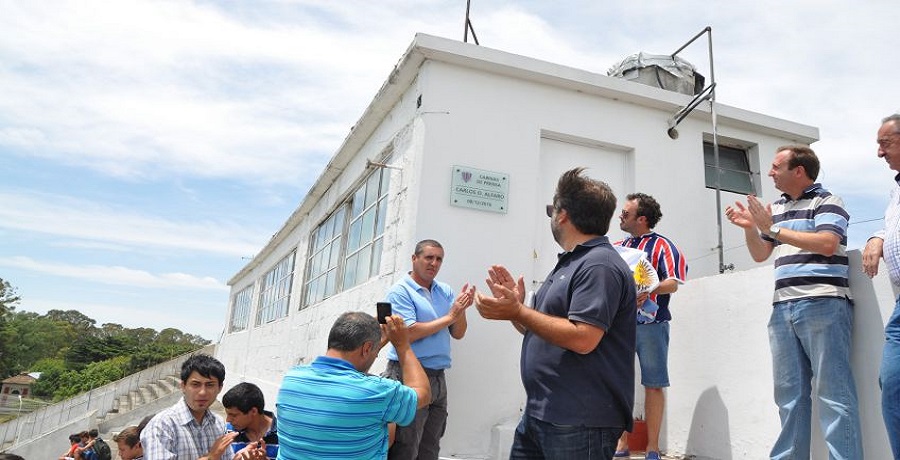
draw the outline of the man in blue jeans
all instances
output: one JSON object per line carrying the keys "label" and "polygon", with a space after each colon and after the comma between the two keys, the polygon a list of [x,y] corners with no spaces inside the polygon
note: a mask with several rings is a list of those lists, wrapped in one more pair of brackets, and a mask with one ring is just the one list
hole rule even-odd
{"label": "man in blue jeans", "polygon": [[[894,178],[897,185],[892,190],[889,204],[885,214],[885,227],[869,239],[863,253],[863,269],[870,277],[876,275],[880,258],[884,257],[892,283],[900,287],[900,114],[894,114],[883,119],[877,138],[878,148],[877,153],[879,158],[884,158],[890,169],[899,172]],[[883,351],[880,379],[882,388],[882,411],[894,458],[900,460],[900,297],[897,298],[894,311],[885,328],[886,339]]]}
{"label": "man in blue jeans", "polygon": [[846,246],[849,215],[844,209],[842,200],[814,182],[819,172],[819,162],[814,152],[807,146],[792,145],[778,148],[768,175],[773,179],[775,188],[783,192],[783,197],[766,207],[753,195],[747,196],[747,207],[738,202],[726,208],[726,216],[734,224],[744,229],[748,250],[755,261],[762,262],[775,252],[775,289],[772,312],[768,326],[773,363],[775,401],[781,418],[781,431],[770,453],[771,459],[808,459],[810,455],[811,419],[811,380],[816,382],[819,420],[831,459],[863,459],[856,389],[850,365],[850,352],[853,312],[848,279],[849,269]]}
{"label": "man in blue jeans", "polygon": [[547,209],[552,235],[564,251],[536,294],[533,309],[524,305],[525,292],[524,279],[515,280],[504,266],[496,265],[490,267],[488,285],[492,296],[476,293],[476,306],[484,319],[508,320],[524,335],[520,360],[521,376],[527,397],[524,413],[515,433],[510,459],[592,460],[612,458],[621,432],[631,428],[634,393],[635,312],[636,294],[632,271],[605,237],[616,206],[615,196],[607,184],[581,175],[582,167],[564,173],[559,180],[553,202]]}

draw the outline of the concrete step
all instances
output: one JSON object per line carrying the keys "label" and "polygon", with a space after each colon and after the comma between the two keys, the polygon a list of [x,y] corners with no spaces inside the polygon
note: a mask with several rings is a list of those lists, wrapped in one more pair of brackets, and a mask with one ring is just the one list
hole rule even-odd
{"label": "concrete step", "polygon": [[141,397],[142,403],[146,403],[156,399],[149,387],[145,386],[141,386],[138,391]]}
{"label": "concrete step", "polygon": [[135,407],[140,406],[143,402],[141,394],[139,390],[131,390],[128,395],[131,405],[132,409]]}
{"label": "concrete step", "polygon": [[146,387],[150,392],[152,399],[157,399],[165,395],[165,391],[158,382],[149,382]]}

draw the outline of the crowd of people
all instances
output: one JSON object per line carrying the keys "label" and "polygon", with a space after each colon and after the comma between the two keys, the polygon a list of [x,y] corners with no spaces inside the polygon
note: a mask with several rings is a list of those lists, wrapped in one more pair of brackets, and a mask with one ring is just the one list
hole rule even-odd
{"label": "crowd of people", "polygon": [[98,429],[90,429],[92,430],[71,434],[69,437],[70,447],[64,454],[59,457],[59,460],[111,460],[111,450],[107,443],[100,437]]}
{"label": "crowd of people", "polygon": [[[283,378],[273,412],[266,410],[262,392],[253,383],[240,383],[224,394],[225,420],[209,410],[223,387],[226,368],[212,356],[194,355],[183,363],[181,374],[182,399],[141,426],[125,429],[115,437],[122,459],[241,460],[324,458],[437,460],[448,416],[445,370],[451,366],[451,341],[465,338],[468,308],[474,305],[483,319],[509,321],[522,335],[520,367],[527,400],[508,455],[512,459],[606,459],[630,457],[626,433],[632,429],[636,354],[640,367],[648,429],[647,460],[660,459],[659,435],[668,378],[670,298],[686,280],[687,260],[673,241],[653,231],[663,214],[656,199],[644,193],[629,194],[619,213],[619,226],[629,236],[615,243],[606,236],[617,206],[615,195],[606,183],[585,176],[581,167],[562,173],[547,211],[552,236],[564,251],[533,297],[527,294],[524,281],[499,264],[488,267],[484,293],[467,284],[457,291],[436,279],[444,259],[444,247],[435,240],[419,241],[411,258],[411,270],[386,293],[393,312],[382,321],[360,310],[341,314],[330,328],[326,352],[310,363],[291,368]],[[841,199],[816,182],[820,164],[815,152],[805,145],[778,147],[768,175],[783,196],[769,205],[752,196],[725,209],[726,219],[743,230],[751,258],[760,262],[774,256],[775,281],[769,330],[775,399],[782,426],[769,454],[772,459],[809,458],[813,397],[830,459],[864,459],[857,396],[849,360],[853,315],[846,248],[849,217]],[[878,153],[898,175],[883,229],[869,240],[863,255],[863,270],[873,277],[883,257],[893,282],[900,286],[900,114],[885,118],[878,132]],[[881,370],[882,410],[895,460],[900,458],[900,298],[888,323]],[[649,290],[637,289],[633,271],[616,247],[641,251],[659,280]],[[91,459],[99,438],[86,432],[86,440],[79,435],[62,459]],[[380,377],[368,372],[384,346],[388,363]]]}

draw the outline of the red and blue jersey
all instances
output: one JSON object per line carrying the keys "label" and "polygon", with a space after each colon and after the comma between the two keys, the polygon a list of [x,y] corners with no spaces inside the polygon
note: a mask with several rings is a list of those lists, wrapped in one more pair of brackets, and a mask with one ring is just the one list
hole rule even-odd
{"label": "red and blue jersey", "polygon": [[[628,237],[616,244],[622,246],[641,250],[646,253],[650,262],[657,272],[660,281],[672,278],[681,283],[685,282],[687,270],[687,263],[682,253],[670,239],[653,232],[637,237]],[[651,294],[648,299],[660,306],[654,321],[658,322],[671,320],[671,314],[668,307],[671,294]]]}

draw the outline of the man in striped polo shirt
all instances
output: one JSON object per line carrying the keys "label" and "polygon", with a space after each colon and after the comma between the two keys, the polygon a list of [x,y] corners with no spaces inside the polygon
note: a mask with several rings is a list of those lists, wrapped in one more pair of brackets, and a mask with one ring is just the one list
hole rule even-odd
{"label": "man in striped polo shirt", "polygon": [[849,215],[844,209],[842,200],[814,182],[819,172],[819,160],[809,147],[792,145],[778,148],[769,173],[783,197],[767,207],[753,195],[747,196],[747,207],[738,202],[726,208],[726,217],[734,224],[744,229],[748,250],[755,261],[762,262],[775,252],[775,289],[772,314],[768,326],[773,362],[775,398],[783,428],[770,453],[772,459],[809,458],[811,430],[811,379],[816,381],[818,414],[824,437],[832,459],[863,459],[856,389],[850,365],[850,353],[853,312],[848,279],[848,259],[845,253]]}
{"label": "man in striped polo shirt", "polygon": [[[365,460],[386,458],[389,444],[388,423],[407,425],[414,420],[417,409],[430,403],[431,392],[428,378],[410,346],[408,332],[402,318],[396,315],[387,317],[387,324],[380,328],[375,318],[363,312],[346,312],[336,320],[328,336],[328,351],[308,365],[297,366],[288,371],[283,380],[277,399],[279,451],[277,459],[305,459],[338,458]],[[403,371],[403,382],[366,374],[378,355],[382,338],[382,330],[395,348]]]}
{"label": "man in striped polo shirt", "polygon": [[[664,388],[669,386],[667,359],[669,344],[669,323],[671,316],[668,306],[671,296],[685,280],[687,269],[686,261],[680,251],[671,240],[653,231],[662,214],[659,204],[652,196],[642,193],[628,194],[620,215],[620,229],[630,234],[617,245],[643,250],[659,276],[660,282],[653,292],[639,294],[637,298],[638,308],[636,338],[636,348],[641,370],[641,382],[645,389],[645,412],[647,424],[648,440],[645,458],[649,460],[660,460],[659,438],[665,403]],[[615,457],[629,457],[626,431],[622,436],[617,446]]]}

